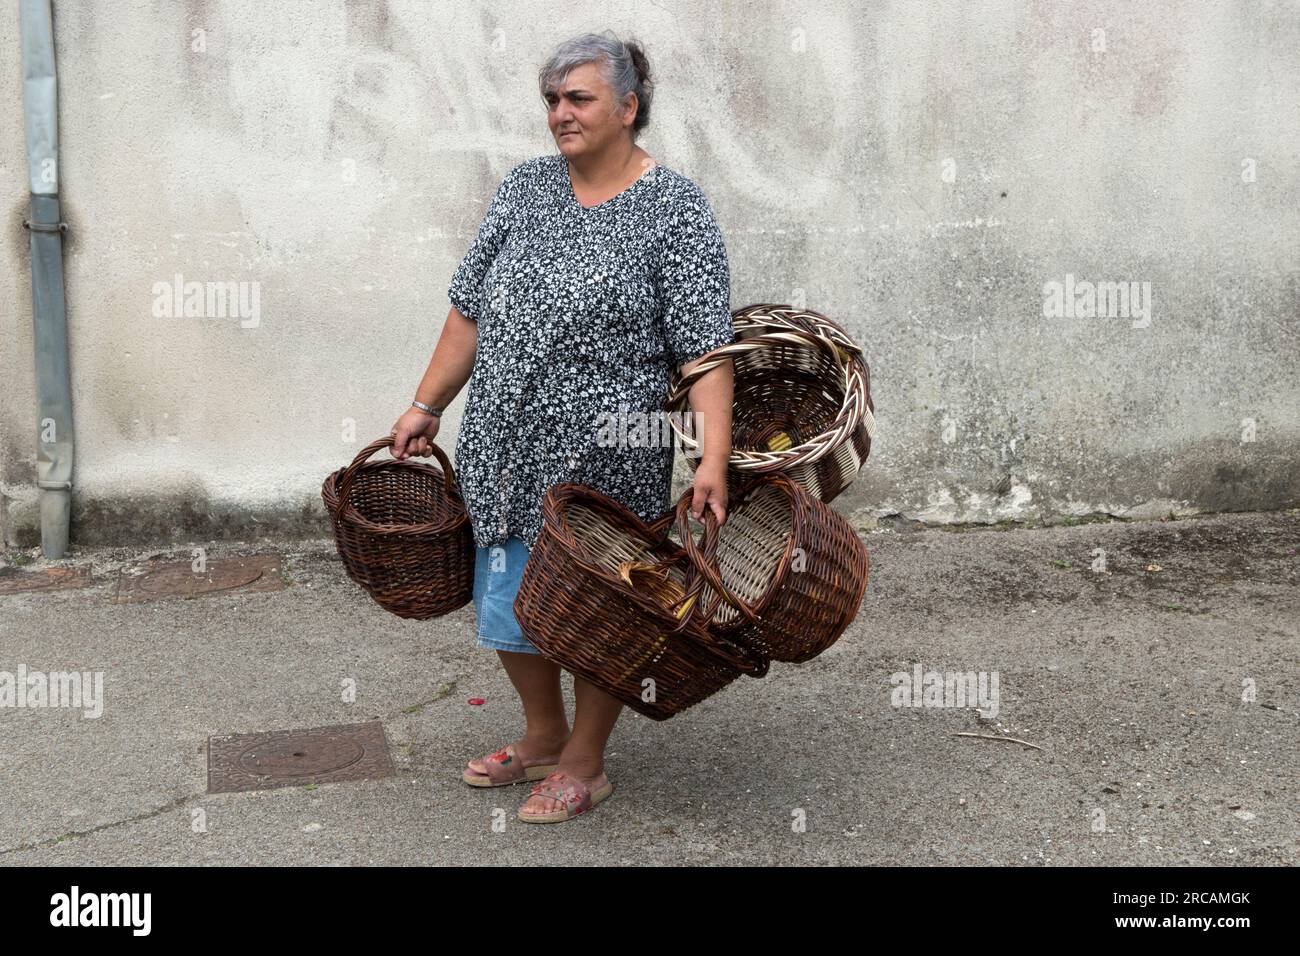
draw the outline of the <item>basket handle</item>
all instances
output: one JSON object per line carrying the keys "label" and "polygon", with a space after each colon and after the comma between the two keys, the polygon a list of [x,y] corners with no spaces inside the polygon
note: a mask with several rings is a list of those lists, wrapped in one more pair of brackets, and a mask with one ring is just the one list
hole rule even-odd
{"label": "basket handle", "polygon": [[[767,674],[770,662],[760,654],[709,631],[706,625],[716,611],[727,588],[715,588],[715,596],[708,611],[700,617],[702,625],[695,633],[686,629],[699,606],[692,606],[689,612],[682,615],[681,621],[668,633],[692,640],[750,677],[761,678]],[[676,509],[670,509],[648,526],[653,535],[671,545],[666,533],[677,518]],[[705,553],[711,561],[716,548],[716,518],[710,510],[706,516],[705,537]],[[669,606],[670,610],[684,604],[688,598],[697,598],[705,579],[690,569],[687,578],[692,578],[683,597]],[[655,567],[666,567],[677,563],[682,553],[682,548],[675,548],[675,552],[655,563]]]}
{"label": "basket handle", "polygon": [[[722,579],[716,563],[716,547],[720,535],[716,516],[710,507],[705,507],[703,517],[705,527],[702,550],[697,546],[688,521],[689,503],[694,491],[688,488],[679,500],[676,509],[677,526],[682,547],[691,562],[693,579],[688,586],[683,601],[688,597],[698,597],[706,581],[714,589],[714,598],[702,620],[706,624],[713,616],[723,599],[747,617],[754,624],[760,619],[750,605],[728,589]],[[684,615],[678,629],[683,628],[691,613]],[[697,604],[691,607],[692,614],[699,609]]]}
{"label": "basket handle", "polygon": [[[705,648],[708,652],[730,664],[746,675],[755,678],[761,678],[767,674],[770,662],[761,654],[710,631],[707,626],[721,601],[723,591],[715,590],[715,596],[707,611],[698,615],[698,601],[690,606],[676,627],[670,630],[669,634],[691,640]],[[688,587],[686,595],[670,607],[675,607],[692,597],[697,598],[703,586],[704,578],[695,574],[695,581]],[[706,526],[706,550],[710,555],[715,544]],[[701,625],[694,631],[687,629],[690,622],[697,614]]]}
{"label": "basket handle", "polygon": [[650,533],[657,538],[666,538],[667,530],[673,525],[675,518],[675,513],[673,509],[670,509],[661,515],[652,523],[647,526]]}
{"label": "basket handle", "polygon": [[[823,458],[861,424],[865,422],[869,437],[873,436],[876,429],[864,361],[860,369],[851,361],[857,355],[848,350],[838,337],[833,340],[795,327],[741,337],[702,356],[697,367],[684,377],[675,370],[670,377],[668,393],[661,407],[670,414],[684,411],[690,390],[702,377],[732,358],[769,346],[794,343],[821,350],[837,363],[843,376],[846,399],[827,432],[840,436],[839,441],[807,441],[793,449],[783,451],[784,464],[772,463],[759,467],[740,464],[738,452],[733,448],[730,464],[745,470],[762,471],[778,470],[798,464],[810,464]],[[677,421],[672,419],[672,428],[683,443],[688,439]],[[849,341],[860,352],[861,348]]]}
{"label": "basket handle", "polygon": [[[394,437],[390,435],[374,441],[361,450],[344,472],[339,484],[338,500],[336,517],[343,512],[356,474],[367,459],[377,451],[394,444]],[[449,495],[456,493],[456,481],[451,463],[443,450],[432,439],[429,444],[443,468],[445,486]]]}
{"label": "basket handle", "polygon": [[670,376],[669,392],[663,406],[668,411],[682,404],[696,382],[734,356],[767,346],[794,343],[823,350],[833,359],[840,357],[835,349],[843,347],[836,343],[802,329],[788,328],[736,339],[716,348],[701,357],[697,366],[687,375],[682,375],[675,368]]}

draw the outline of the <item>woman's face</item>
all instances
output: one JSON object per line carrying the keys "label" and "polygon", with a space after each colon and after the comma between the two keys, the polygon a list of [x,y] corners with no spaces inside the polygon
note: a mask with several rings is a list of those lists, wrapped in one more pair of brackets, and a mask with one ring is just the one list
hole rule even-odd
{"label": "woman's face", "polygon": [[583,64],[571,70],[564,83],[547,92],[548,124],[560,152],[568,158],[598,154],[622,137],[630,135],[630,127],[635,118],[636,95],[629,96],[626,110],[619,112],[611,86],[605,81],[599,64],[593,62]]}

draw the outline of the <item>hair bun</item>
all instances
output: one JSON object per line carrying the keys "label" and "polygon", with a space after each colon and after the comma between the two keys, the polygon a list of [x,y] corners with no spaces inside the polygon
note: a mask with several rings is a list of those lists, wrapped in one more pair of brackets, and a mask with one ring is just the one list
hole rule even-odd
{"label": "hair bun", "polygon": [[635,69],[639,80],[644,84],[649,78],[649,66],[648,59],[640,44],[636,40],[624,42]]}

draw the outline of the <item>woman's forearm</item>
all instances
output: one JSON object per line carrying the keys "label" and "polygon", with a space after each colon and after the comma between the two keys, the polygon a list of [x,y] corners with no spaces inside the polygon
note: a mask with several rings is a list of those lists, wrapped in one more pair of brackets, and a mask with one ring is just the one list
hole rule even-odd
{"label": "woman's forearm", "polygon": [[[707,373],[690,388],[689,399],[701,447],[700,463],[726,467],[732,451],[733,366],[729,358],[727,361]],[[698,359],[682,366],[682,375],[689,374],[703,359]]]}
{"label": "woman's forearm", "polygon": [[452,307],[427,368],[416,391],[415,400],[439,409],[445,408],[455,398],[472,374],[477,346],[477,323],[461,314],[456,308]]}

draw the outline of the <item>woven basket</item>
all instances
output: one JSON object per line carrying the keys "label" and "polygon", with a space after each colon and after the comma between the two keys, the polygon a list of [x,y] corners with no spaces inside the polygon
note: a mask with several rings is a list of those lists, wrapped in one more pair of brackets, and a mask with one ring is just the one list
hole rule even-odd
{"label": "woven basket", "polygon": [[[709,633],[694,613],[693,598],[704,586],[690,571],[683,552],[665,533],[675,516],[670,511],[649,525],[621,504],[589,486],[563,482],[550,487],[542,500],[543,527],[526,565],[513,609],[525,635],[543,655],[644,715],[656,720],[668,719],[717,692],[742,674],[764,677],[769,664],[762,656]],[[705,542],[704,553],[712,552],[715,541]]]}
{"label": "woven basket", "polygon": [[779,662],[802,662],[817,656],[837,641],[857,614],[867,582],[870,565],[866,548],[852,527],[836,511],[814,498],[783,474],[775,474],[748,479],[729,501],[725,523],[719,532],[714,556],[697,547],[688,525],[690,488],[676,506],[676,524],[683,548],[706,584],[700,590],[699,602],[708,606],[709,631]]}
{"label": "woven basket", "polygon": [[753,475],[782,472],[822,502],[834,500],[855,478],[869,455],[875,428],[869,371],[861,349],[839,325],[819,313],[778,305],[751,305],[732,312],[737,341],[708,353],[690,375],[683,377],[674,372],[665,408],[692,470],[698,465],[700,445],[688,414],[690,388],[703,376],[729,358],[734,362],[732,449],[728,472],[729,487],[734,488]]}
{"label": "woven basket", "polygon": [[374,452],[393,445],[391,435],[366,445],[348,467],[328,475],[321,494],[333,525],[336,545],[349,577],[364,588],[381,607],[402,618],[427,619],[453,611],[472,601],[475,548],[470,521],[447,455],[434,443],[432,449],[442,466],[441,471],[431,465],[392,458],[377,462],[365,462]]}

